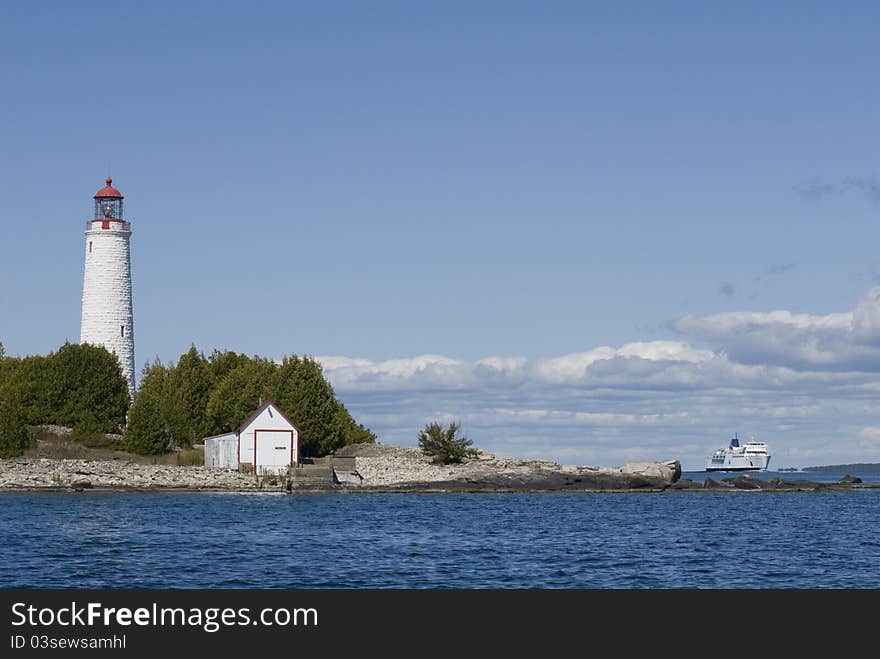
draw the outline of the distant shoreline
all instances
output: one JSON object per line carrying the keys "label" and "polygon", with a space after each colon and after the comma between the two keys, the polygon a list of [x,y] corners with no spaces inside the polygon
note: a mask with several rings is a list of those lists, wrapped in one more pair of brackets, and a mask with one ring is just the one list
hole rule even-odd
{"label": "distant shoreline", "polygon": [[844,472],[854,474],[880,473],[880,463],[852,463],[850,464],[829,465],[804,467],[801,471],[810,472]]}

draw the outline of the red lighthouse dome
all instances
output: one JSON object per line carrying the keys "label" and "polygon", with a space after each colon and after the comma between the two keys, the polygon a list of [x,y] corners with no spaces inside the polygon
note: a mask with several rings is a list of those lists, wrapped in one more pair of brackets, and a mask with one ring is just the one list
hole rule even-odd
{"label": "red lighthouse dome", "polygon": [[123,196],[118,189],[112,187],[112,178],[107,177],[105,181],[106,185],[93,196],[96,198],[118,198],[122,200]]}

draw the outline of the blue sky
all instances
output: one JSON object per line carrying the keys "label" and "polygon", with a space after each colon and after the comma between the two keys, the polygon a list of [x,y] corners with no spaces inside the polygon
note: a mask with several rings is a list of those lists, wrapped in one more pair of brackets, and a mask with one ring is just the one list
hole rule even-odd
{"label": "blue sky", "polygon": [[0,26],[0,217],[4,227],[0,279],[0,339],[10,354],[44,353],[79,335],[83,226],[108,169],[125,196],[132,237],[137,362],[174,359],[192,343],[278,357],[294,352],[321,356],[342,399],[386,441],[413,443],[416,430],[429,418],[460,418],[476,444],[504,453],[610,464],[633,457],[679,457],[694,466],[734,431],[769,441],[780,466],[853,459],[880,460],[878,341],[871,290],[880,285],[877,68],[879,7],[874,3],[599,3],[64,3],[4,4]]}

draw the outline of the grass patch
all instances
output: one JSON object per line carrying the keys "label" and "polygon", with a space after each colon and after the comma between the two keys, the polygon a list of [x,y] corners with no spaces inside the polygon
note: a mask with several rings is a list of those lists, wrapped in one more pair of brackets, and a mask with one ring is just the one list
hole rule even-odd
{"label": "grass patch", "polygon": [[183,466],[204,466],[204,450],[202,446],[187,450],[175,451],[163,454],[146,456],[133,454],[125,451],[118,435],[108,435],[72,430],[55,426],[35,426],[29,428],[30,436],[30,446],[25,452],[25,456],[35,458],[101,460],[126,460],[142,464],[149,464]]}
{"label": "grass patch", "polygon": [[138,456],[137,461],[143,464],[170,465],[183,466],[204,466],[204,449],[200,446],[199,448],[187,449],[164,454],[145,456]]}
{"label": "grass patch", "polygon": [[120,445],[119,441],[102,433],[90,432],[78,429],[73,429],[67,437],[69,440],[83,445],[90,448],[118,449]]}

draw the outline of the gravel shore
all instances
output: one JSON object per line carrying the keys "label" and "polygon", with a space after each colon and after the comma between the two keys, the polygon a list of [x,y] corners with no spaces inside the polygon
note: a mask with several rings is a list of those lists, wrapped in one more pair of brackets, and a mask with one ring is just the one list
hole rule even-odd
{"label": "gravel shore", "polygon": [[[25,458],[0,459],[0,491],[41,490],[80,490],[95,489],[118,490],[186,490],[253,491],[268,488],[268,483],[259,484],[254,477],[236,472],[213,470],[195,466],[157,465],[140,464],[122,460],[100,461],[73,459]],[[283,489],[280,483],[275,489]]]}
{"label": "gravel shore", "polygon": [[[325,478],[293,479],[289,484],[291,490],[315,491],[538,491],[664,489],[677,480],[681,472],[677,461],[658,463],[632,463],[621,468],[602,468],[560,465],[554,462],[500,457],[484,452],[462,463],[444,466],[435,464],[417,448],[387,445],[362,444],[346,447],[324,462]],[[140,464],[129,460],[69,459],[38,457],[24,457],[0,460],[0,491],[61,490],[114,490],[143,491],[175,490],[210,491],[284,491],[288,485],[284,478],[260,478],[234,471],[217,470],[194,466]]]}

